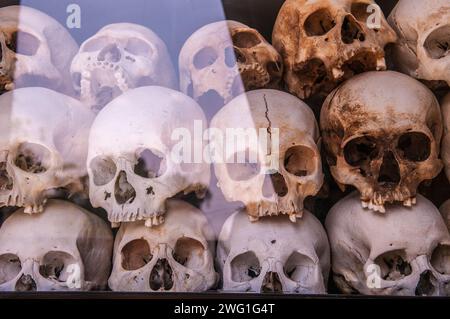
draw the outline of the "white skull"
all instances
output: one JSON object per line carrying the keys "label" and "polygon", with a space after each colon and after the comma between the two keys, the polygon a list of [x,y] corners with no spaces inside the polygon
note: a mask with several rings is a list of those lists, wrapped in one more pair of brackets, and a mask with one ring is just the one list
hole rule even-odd
{"label": "white skull", "polygon": [[[89,139],[89,150],[87,163],[90,180],[90,197],[93,207],[103,207],[108,213],[109,220],[114,223],[125,222],[145,219],[148,226],[156,225],[162,223],[165,210],[165,200],[181,192],[188,193],[195,190],[199,196],[209,184],[210,174],[209,164],[205,162],[181,162],[173,153],[180,142],[178,133],[188,134],[188,144],[194,154],[202,153],[201,145],[191,140],[198,133],[202,136],[201,127],[205,128],[206,120],[200,107],[190,98],[176,91],[166,88],[154,86],[134,89],[123,94],[107,105],[98,115],[93,123]],[[194,132],[195,124],[200,124],[200,132]]]}
{"label": "white skull", "polygon": [[[289,0],[284,2],[276,21],[273,32],[273,45],[283,57],[285,68],[284,80],[289,91],[301,98],[307,98],[320,93],[328,93],[341,82],[357,74],[369,71],[386,70],[384,47],[388,44],[396,41],[395,33],[388,24],[381,10],[373,0]],[[374,22],[379,25],[370,25]]]}
{"label": "white skull", "polygon": [[441,296],[450,294],[450,236],[445,224],[438,210],[432,203],[422,196],[418,194],[416,206],[410,208],[399,206],[389,206],[389,214],[380,214],[361,208],[357,193],[353,193],[339,202],[330,210],[325,223],[330,242],[332,254],[332,269],[336,283],[341,290],[346,293],[358,292],[363,294],[380,295],[416,295]]}
{"label": "white skull", "polygon": [[255,292],[285,292],[307,294],[325,294],[330,267],[330,251],[327,236],[323,227],[317,219],[309,212],[305,210],[302,220],[294,224],[281,217],[262,218],[258,223],[250,223],[244,211],[235,213],[227,219],[220,233],[217,251],[217,260],[223,275],[223,290],[228,291]]}
{"label": "white skull", "polygon": [[442,104],[441,108],[443,120],[444,132],[442,141],[441,152],[442,158],[444,163],[446,176],[450,181],[450,93],[442,99]]}
{"label": "white skull", "polygon": [[446,86],[450,86],[450,4],[448,0],[435,0],[431,1],[415,0],[400,0],[388,18],[389,22],[397,33],[399,38],[398,43],[394,46],[393,55],[394,61],[401,72],[409,75],[418,79],[427,81],[432,87]]}
{"label": "white skull", "polygon": [[128,23],[119,23],[105,26],[92,37],[87,40],[82,44],[78,53],[72,62],[71,73],[74,86],[82,101],[97,112],[113,99],[127,90],[138,87],[152,85],[164,86],[175,89],[177,85],[174,71],[166,45],[154,32],[144,26]]}
{"label": "white skull", "polygon": [[195,292],[205,291],[213,287],[217,281],[218,277],[214,269],[215,236],[202,212],[189,204],[178,200],[168,200],[168,209],[167,220],[164,224],[151,228],[145,227],[144,222],[137,221],[132,223],[122,224],[115,241],[112,273],[109,279],[109,287],[115,291],[150,291]]}
{"label": "white skull", "polygon": [[25,207],[25,213],[37,213],[42,211],[46,201],[55,189],[66,188],[71,194],[84,190],[83,180],[87,175],[85,163],[87,156],[89,128],[95,116],[78,101],[72,98],[45,88],[22,88],[3,94],[0,98],[1,111],[0,119],[0,205]]}
{"label": "white skull", "polygon": [[59,200],[50,200],[43,213],[36,215],[23,214],[23,209],[19,210],[6,219],[0,230],[0,291],[38,291],[61,290],[97,290],[106,288],[111,266],[113,239],[111,231],[102,219],[71,203]]}
{"label": "white skull", "polygon": [[430,180],[437,176],[443,166],[439,156],[439,149],[442,132],[442,123],[439,105],[433,93],[422,84],[414,79],[397,72],[387,71],[385,72],[370,72],[356,76],[343,84],[329,95],[322,108],[321,115],[321,130],[328,161],[333,177],[343,188],[347,185],[353,185],[359,190],[363,205],[377,211],[384,212],[384,203],[402,202],[406,207],[414,204],[418,185],[425,180]]}
{"label": "white skull", "polygon": [[281,57],[278,53],[257,31],[239,22],[229,20],[209,24],[196,31],[184,44],[179,54],[180,78],[180,87],[182,92],[193,97],[202,107],[216,109],[222,106],[244,91],[266,87],[275,88],[280,82],[282,75],[282,64]]}
{"label": "white skull", "polygon": [[78,49],[78,46],[67,30],[54,19],[40,11],[24,6],[11,6],[0,8],[0,92],[20,87],[29,87],[33,86],[46,87],[68,94],[73,93],[69,72],[70,64]]}
{"label": "white skull", "polygon": [[[211,121],[210,130],[218,130],[223,136],[228,137],[227,130],[234,129],[236,134],[242,129],[248,135],[240,139],[241,143],[235,143],[235,138],[226,138],[224,145],[226,150],[223,161],[215,161],[214,166],[219,185],[227,201],[239,201],[245,204],[250,218],[254,221],[263,216],[283,214],[288,214],[292,221],[301,216],[303,209],[303,202],[306,197],[315,195],[321,188],[323,181],[323,177],[320,153],[317,144],[319,140],[319,133],[318,126],[313,113],[307,105],[292,95],[280,91],[265,89],[261,89],[245,93],[235,98],[218,112]],[[268,132],[267,145],[262,145],[247,136],[258,136],[259,140],[264,132]],[[216,139],[212,131],[212,144],[220,145],[221,141]],[[279,163],[274,166],[274,159]],[[243,160],[239,161],[242,156]]]}

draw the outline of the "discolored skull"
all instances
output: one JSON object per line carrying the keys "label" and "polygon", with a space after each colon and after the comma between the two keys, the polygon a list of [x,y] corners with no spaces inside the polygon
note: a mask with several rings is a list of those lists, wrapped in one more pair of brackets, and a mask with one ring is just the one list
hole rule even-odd
{"label": "discolored skull", "polygon": [[372,295],[393,295],[444,296],[450,294],[450,236],[445,224],[437,209],[432,203],[422,196],[418,194],[416,206],[410,208],[399,206],[389,206],[390,214],[383,215],[363,209],[360,204],[357,193],[353,193],[336,204],[327,215],[326,227],[330,242],[332,254],[332,270],[336,284],[345,293],[358,293]]}
{"label": "discolored skull", "polygon": [[110,288],[115,291],[145,291],[198,292],[205,291],[213,287],[218,279],[213,264],[215,239],[214,234],[202,212],[185,202],[177,200],[169,200],[168,205],[167,221],[162,225],[150,228],[145,227],[143,222],[139,221],[123,224],[116,237],[114,250],[113,269],[109,282]]}
{"label": "discolored skull", "polygon": [[385,72],[371,72],[356,76],[343,84],[330,94],[322,107],[321,118],[322,135],[332,175],[341,186],[352,185],[359,190],[363,206],[384,213],[384,203],[401,202],[406,206],[414,205],[417,188],[422,181],[431,179],[438,175],[443,166],[439,156],[439,148],[442,132],[442,125],[439,105],[432,92],[419,82],[401,73],[387,71]]}
{"label": "discolored skull", "polygon": [[98,113],[106,104],[122,93],[130,89],[143,86],[156,85],[175,89],[177,85],[174,71],[166,45],[154,32],[144,26],[128,23],[119,23],[105,26],[92,37],[87,40],[82,44],[78,53],[72,62],[71,73],[74,86],[82,101]]}
{"label": "discolored skull", "polygon": [[[188,193],[194,190],[200,196],[209,185],[210,173],[209,163],[195,160],[196,154],[202,154],[201,146],[193,140],[198,132],[202,136],[206,123],[203,112],[192,99],[176,91],[166,88],[153,86],[134,89],[123,94],[107,105],[98,115],[93,123],[89,139],[89,150],[87,164],[90,181],[90,199],[93,207],[103,207],[108,213],[109,220],[113,223],[144,220],[147,226],[157,225],[163,222],[166,199],[181,192]],[[188,153],[193,156],[178,158],[178,151]],[[177,147],[185,142],[189,145],[184,150]],[[194,125],[200,125],[199,130],[194,132]]]}
{"label": "discolored skull", "polygon": [[396,35],[386,21],[380,8],[371,0],[323,0],[319,1],[303,0],[287,0],[282,7],[278,15],[273,32],[273,45],[283,57],[285,68],[284,80],[289,91],[303,99],[322,93],[329,93],[340,82],[360,73],[368,71],[386,70],[384,48],[388,43],[396,42]]}
{"label": "discolored skull", "polygon": [[112,232],[102,219],[71,203],[58,200],[50,200],[43,213],[36,215],[29,215],[23,214],[23,209],[18,210],[6,220],[0,229],[0,291],[38,291],[61,290],[92,290],[105,289],[110,271],[113,240]]}
{"label": "discolored skull", "polygon": [[301,217],[303,210],[303,202],[306,197],[316,195],[323,183],[322,165],[318,148],[319,134],[318,126],[313,113],[307,105],[292,95],[277,90],[261,89],[242,94],[223,107],[213,118],[210,125],[211,143],[214,147],[214,167],[219,186],[228,201],[239,201],[244,203],[251,221],[255,221],[264,216],[287,214],[294,223],[297,217]]}
{"label": "discolored skull", "polygon": [[327,285],[330,265],[330,251],[326,233],[319,221],[310,213],[305,211],[302,220],[294,224],[283,218],[279,217],[262,218],[258,223],[250,223],[244,211],[240,211],[229,217],[221,230],[217,250],[217,260],[223,275],[223,291],[259,292],[265,293],[282,292],[309,294],[325,294]]}
{"label": "discolored skull", "polygon": [[450,86],[450,3],[446,0],[420,1],[422,0],[400,0],[388,18],[389,22],[397,33],[399,38],[398,43],[394,46],[393,55],[394,61],[401,72],[409,75],[418,79],[426,81],[432,87],[437,88],[441,86]]}
{"label": "discolored skull", "polygon": [[79,102],[72,98],[45,88],[22,88],[3,94],[0,98],[0,104],[2,108],[0,115],[0,206],[25,206],[25,213],[35,213],[42,212],[48,197],[54,195],[55,189],[66,188],[71,195],[84,190],[83,182],[87,175],[85,164],[87,154],[89,128],[95,116]]}
{"label": "discolored skull", "polygon": [[0,8],[0,93],[21,87],[47,87],[66,94],[72,94],[69,69],[72,59],[78,50],[78,46],[67,30],[54,19],[39,11],[22,5],[20,6],[11,6]]}
{"label": "discolored skull", "polygon": [[276,88],[282,78],[282,64],[280,54],[255,30],[239,22],[227,20],[209,24],[196,31],[185,43],[181,50],[179,58],[180,72],[180,85],[181,91],[193,97],[202,107],[216,110],[244,91],[267,87]]}

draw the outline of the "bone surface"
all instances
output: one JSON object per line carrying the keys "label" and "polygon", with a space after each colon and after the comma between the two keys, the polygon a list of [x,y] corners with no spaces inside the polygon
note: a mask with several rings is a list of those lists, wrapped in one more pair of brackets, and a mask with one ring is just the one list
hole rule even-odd
{"label": "bone surface", "polygon": [[165,292],[199,292],[208,290],[214,286],[218,278],[214,268],[213,262],[215,251],[215,235],[202,212],[189,204],[178,200],[168,200],[167,217],[164,224],[150,228],[146,227],[143,221],[122,224],[115,241],[113,264],[113,270],[109,282],[110,288],[115,291],[142,291]]}
{"label": "bone surface", "polygon": [[78,101],[72,98],[45,88],[22,88],[3,94],[0,98],[1,111],[0,116],[0,205],[25,207],[24,213],[38,213],[42,211],[47,200],[55,189],[64,188],[72,195],[84,191],[83,179],[87,176],[85,162],[87,157],[89,128],[95,116]]}
{"label": "bone surface", "polygon": [[332,175],[341,186],[352,185],[359,189],[361,201],[364,206],[383,213],[385,203],[399,202],[406,206],[414,205],[418,185],[425,180],[430,180],[437,176],[443,166],[439,156],[439,148],[442,132],[442,123],[439,104],[431,91],[418,81],[403,74],[389,71],[383,72],[370,72],[356,76],[346,82],[329,95],[322,108],[321,115],[321,126],[324,144]]}
{"label": "bone surface", "polygon": [[448,180],[450,180],[450,130],[449,132],[450,126],[450,92],[442,101],[441,106],[443,122],[444,130],[441,149],[441,153],[445,168],[445,172]]}
{"label": "bone surface", "polygon": [[24,6],[9,6],[0,8],[0,54],[0,93],[21,87],[47,87],[69,95],[73,93],[69,72],[70,64],[78,49],[78,46],[67,30],[53,18],[35,9]]}
{"label": "bone surface", "polygon": [[362,1],[356,0],[288,0],[283,5],[279,13],[273,30],[272,41],[274,46],[283,57],[285,67],[284,80],[289,91],[302,99],[329,92],[341,82],[357,74],[369,71],[386,70],[384,47],[388,44],[396,41],[396,36],[378,7],[375,12],[379,25],[370,27],[368,22],[372,21],[369,13],[374,11],[375,1],[368,0]]}
{"label": "bone surface", "polygon": [[74,204],[59,200],[50,200],[43,213],[35,215],[28,215],[23,213],[23,209],[18,210],[7,219],[0,229],[0,291],[18,291],[91,290],[107,289],[107,281],[111,268],[113,237],[111,231],[103,220]]}

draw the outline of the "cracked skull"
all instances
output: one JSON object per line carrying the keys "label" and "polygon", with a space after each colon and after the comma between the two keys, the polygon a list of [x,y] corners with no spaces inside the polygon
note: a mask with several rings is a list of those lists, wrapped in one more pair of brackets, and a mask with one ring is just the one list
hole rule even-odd
{"label": "cracked skull", "polygon": [[209,164],[204,162],[197,163],[191,158],[178,158],[178,147],[181,139],[187,134],[185,142],[189,145],[184,151],[190,154],[202,154],[201,146],[191,140],[194,136],[194,125],[200,123],[203,130],[206,126],[206,120],[200,107],[190,98],[176,91],[162,87],[153,86],[134,89],[123,94],[107,105],[97,116],[92,126],[89,141],[89,150],[87,163],[90,180],[90,197],[93,207],[102,207],[107,211],[109,220],[113,223],[125,222],[145,219],[148,226],[156,225],[162,223],[165,210],[165,200],[181,192],[188,193],[194,190],[200,197],[209,184],[210,174]]}
{"label": "cracked skull", "polygon": [[406,206],[414,205],[418,185],[425,180],[430,180],[437,176],[443,166],[439,156],[439,149],[442,132],[442,123],[439,105],[432,92],[419,82],[401,73],[388,71],[384,72],[369,72],[355,77],[346,82],[329,95],[322,108],[321,117],[322,136],[332,175],[343,189],[346,185],[353,185],[360,191],[362,205],[384,213],[384,203],[401,202]]}
{"label": "cracked skull", "polygon": [[7,91],[20,87],[47,87],[68,94],[72,93],[69,70],[72,59],[79,47],[64,27],[51,17],[37,10],[24,6],[10,6],[0,8],[0,92]]}
{"label": "cracked skull", "polygon": [[202,212],[185,202],[177,200],[168,200],[167,220],[164,224],[150,228],[146,227],[143,222],[139,221],[123,224],[116,237],[114,250],[113,269],[109,282],[110,288],[115,291],[145,291],[198,292],[205,291],[214,286],[218,278],[213,265],[215,239],[213,231]]}
{"label": "cracked skull", "polygon": [[75,99],[44,88],[22,88],[3,94],[0,98],[2,109],[0,116],[0,206],[16,206],[25,207],[25,213],[37,213],[42,211],[48,197],[53,196],[55,190],[64,188],[72,195],[77,192],[84,191],[84,180],[88,174],[84,164],[87,156],[89,128],[95,116]]}
{"label": "cracked skull", "polygon": [[166,45],[156,34],[149,29],[140,25],[127,23],[106,25],[96,34],[82,44],[78,53],[72,62],[71,73],[74,86],[82,101],[97,112],[117,96],[130,89],[143,86],[156,85],[175,89],[177,85],[174,71]]}
{"label": "cracked skull", "polygon": [[330,265],[330,251],[327,236],[323,227],[317,219],[306,210],[302,219],[296,223],[292,223],[280,216],[261,219],[258,223],[250,223],[244,211],[239,211],[227,219],[220,233],[217,250],[217,260],[223,275],[223,290],[227,291],[267,293],[282,292],[308,294],[325,294],[327,285]]}
{"label": "cracked skull", "polygon": [[418,79],[423,80],[432,87],[450,86],[450,5],[448,0],[435,0],[431,1],[411,0],[400,0],[389,17],[389,22],[398,35],[399,39],[393,50],[393,59],[400,71]]}
{"label": "cracked skull", "polygon": [[359,202],[358,196],[356,192],[337,203],[328,214],[326,221],[326,227],[330,242],[332,254],[332,270],[336,284],[345,293],[358,293],[370,295],[389,295],[444,296],[450,294],[450,236],[443,219],[434,205],[420,194],[417,198],[417,204],[411,208],[400,206],[389,206],[390,214],[382,215],[362,208]]}
{"label": "cracked skull", "polygon": [[196,31],[185,43],[180,53],[179,59],[180,71],[180,87],[182,92],[191,96],[203,107],[216,109],[227,103],[242,92],[260,88],[277,88],[282,76],[282,62],[281,57],[278,53],[256,30],[238,22],[229,20],[209,24]]}
{"label": "cracked skull", "polygon": [[289,91],[303,99],[321,93],[328,93],[341,82],[357,74],[369,71],[386,70],[384,48],[388,43],[396,42],[395,32],[391,29],[378,6],[371,0],[323,0],[319,1],[303,0],[287,0],[279,12],[273,31],[273,45],[283,57],[285,67],[284,80]]}
{"label": "cracked skull", "polygon": [[0,291],[40,291],[63,290],[97,290],[106,288],[111,266],[113,239],[111,231],[102,219],[71,203],[59,200],[50,200],[43,213],[36,215],[24,215],[22,209],[14,213],[5,221],[0,230]]}
{"label": "cracked skull", "polygon": [[323,182],[322,166],[318,148],[319,134],[318,126],[313,113],[307,105],[292,95],[277,90],[261,89],[242,94],[223,107],[212,119],[210,127],[212,144],[219,152],[225,151],[213,162],[219,186],[228,201],[239,201],[245,203],[250,220],[254,221],[263,216],[285,214],[293,221],[302,215],[304,199],[308,196],[314,196],[320,189]]}

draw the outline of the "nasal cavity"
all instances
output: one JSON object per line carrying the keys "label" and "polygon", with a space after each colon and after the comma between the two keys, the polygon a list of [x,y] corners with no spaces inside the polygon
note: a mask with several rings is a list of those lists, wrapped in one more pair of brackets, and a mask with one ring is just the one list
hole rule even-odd
{"label": "nasal cavity", "polygon": [[173,288],[173,272],[171,267],[167,259],[163,258],[164,259],[158,259],[151,272],[149,280],[151,290],[157,291],[162,289],[167,291]]}
{"label": "nasal cavity", "polygon": [[131,204],[134,200],[136,196],[136,192],[132,185],[128,182],[126,173],[124,171],[120,171],[120,172],[115,183],[115,198],[118,203],[122,205],[123,204],[127,203]]}
{"label": "nasal cavity", "polygon": [[114,44],[110,44],[108,45],[102,49],[97,58],[99,62],[100,61],[114,62],[113,63],[120,61],[121,57],[121,53],[118,47]]}
{"label": "nasal cavity", "polygon": [[263,280],[261,288],[261,293],[279,293],[283,292],[283,290],[281,282],[278,273],[274,272],[267,272]]}
{"label": "nasal cavity", "polygon": [[346,44],[350,44],[357,40],[361,42],[365,41],[365,35],[362,29],[359,24],[353,16],[349,15],[347,15],[344,19],[342,25],[341,31],[341,35],[342,41]]}
{"label": "nasal cavity", "polygon": [[399,166],[392,152],[390,150],[384,154],[382,164],[379,172],[378,183],[382,186],[394,186],[398,185],[401,179]]}
{"label": "nasal cavity", "polygon": [[280,197],[282,197],[286,196],[288,192],[288,188],[285,180],[283,176],[279,173],[273,173],[275,174],[271,174],[265,175],[265,176],[263,184],[262,191],[264,197],[269,198],[275,193]]}
{"label": "nasal cavity", "polygon": [[23,274],[22,275],[16,283],[15,287],[15,291],[23,292],[26,291],[36,291],[37,289],[36,283],[35,282],[31,275],[27,275]]}
{"label": "nasal cavity", "polygon": [[429,296],[433,295],[435,291],[435,287],[433,283],[433,282],[437,281],[430,270],[425,270],[420,276],[420,278],[415,291],[415,295],[418,296]]}

